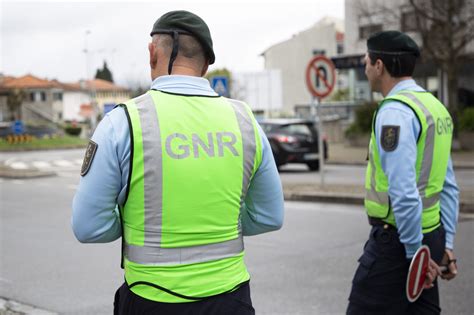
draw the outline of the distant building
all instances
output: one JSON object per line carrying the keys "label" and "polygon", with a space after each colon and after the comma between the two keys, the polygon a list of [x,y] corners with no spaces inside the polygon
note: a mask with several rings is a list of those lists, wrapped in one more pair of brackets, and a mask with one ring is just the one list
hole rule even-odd
{"label": "distant building", "polygon": [[294,110],[294,106],[300,104],[308,104],[311,100],[311,94],[308,92],[305,81],[305,70],[308,63],[314,55],[323,54],[329,57],[335,56],[344,52],[344,21],[336,18],[326,17],[317,22],[315,25],[294,35],[289,39],[274,45],[265,50],[262,54],[265,60],[265,70],[277,69],[281,71],[282,89],[282,112],[292,114]]}
{"label": "distant building", "polygon": [[87,119],[92,115],[92,109],[91,102],[92,98],[91,94],[86,88],[85,84],[75,83],[64,83],[62,85],[64,90],[63,97],[63,117],[64,121],[74,121],[81,122]]}
{"label": "distant building", "polygon": [[[375,32],[387,30],[399,30],[407,33],[418,43],[422,51],[422,56],[415,70],[414,77],[419,84],[429,91],[433,92],[445,102],[447,95],[447,79],[443,71],[431,61],[423,57],[423,49],[421,36],[416,27],[415,13],[408,0],[392,0],[388,1],[372,0],[345,0],[345,36],[344,45],[346,54],[332,59],[338,68],[349,73],[350,83],[351,99],[372,99],[372,94],[364,70],[363,58],[367,50],[366,45],[367,38]],[[458,77],[458,93],[462,104],[467,105],[474,104],[474,61],[474,42],[471,42],[465,50],[465,60]],[[373,12],[366,11],[371,9]]]}
{"label": "distant building", "polygon": [[[63,83],[56,80],[51,80],[43,79],[29,74],[24,76],[18,77],[4,76],[0,75],[0,121],[11,121],[20,118],[26,122],[39,124],[47,122],[58,123],[65,121],[83,121],[91,118],[94,113],[101,117],[118,103],[126,101],[130,98],[130,91],[126,88],[119,86],[107,81],[99,79],[74,83]],[[8,99],[13,93],[17,93],[21,94],[22,103],[18,108],[17,112],[12,113],[8,107]],[[93,103],[97,105],[93,107]]]}
{"label": "distant building", "polygon": [[280,70],[265,70],[260,72],[240,73],[234,73],[232,79],[232,89],[231,93],[232,97],[239,99],[248,103],[252,110],[258,117],[269,116],[274,112],[278,112],[282,110],[282,79]]}
{"label": "distant building", "polygon": [[[23,120],[33,122],[58,122],[62,120],[62,101],[63,91],[60,83],[53,80],[42,79],[29,74],[21,77],[10,77],[2,82],[0,82],[0,88],[2,96],[0,100],[0,104],[1,116],[3,121],[12,120],[21,117]],[[17,91],[22,94],[23,103],[18,108],[17,112],[13,113],[14,118],[8,108],[7,104],[8,100],[8,95],[13,91]]]}
{"label": "distant building", "polygon": [[[102,116],[109,111],[116,105],[129,99],[130,99],[130,90],[105,80],[99,79],[93,79],[95,80],[81,81],[74,83],[69,83],[63,84],[64,90],[64,120],[76,120],[80,121],[91,117],[94,111],[101,116]],[[97,106],[95,109],[91,102],[94,102]]]}
{"label": "distant building", "polygon": [[101,114],[110,110],[116,105],[129,99],[130,97],[130,90],[124,87],[119,86],[111,82],[100,79],[93,79],[95,80],[86,81],[86,87],[91,91],[100,112]]}

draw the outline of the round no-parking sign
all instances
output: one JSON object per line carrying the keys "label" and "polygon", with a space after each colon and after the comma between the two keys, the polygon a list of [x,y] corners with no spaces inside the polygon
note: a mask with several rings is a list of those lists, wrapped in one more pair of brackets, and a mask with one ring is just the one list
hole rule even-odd
{"label": "round no-parking sign", "polygon": [[318,55],[311,59],[306,68],[306,84],[309,91],[314,97],[323,98],[330,94],[334,87],[336,79],[335,70],[335,66],[331,60],[322,55]]}

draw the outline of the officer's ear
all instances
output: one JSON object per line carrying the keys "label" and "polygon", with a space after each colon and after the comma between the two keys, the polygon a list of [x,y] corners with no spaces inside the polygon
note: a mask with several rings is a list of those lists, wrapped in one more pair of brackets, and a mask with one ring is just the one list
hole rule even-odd
{"label": "officer's ear", "polygon": [[153,70],[156,66],[158,61],[157,50],[157,48],[153,42],[152,42],[148,44],[149,54],[149,58],[150,66]]}
{"label": "officer's ear", "polygon": [[375,67],[376,73],[379,77],[380,76],[384,73],[384,64],[382,60],[381,59],[377,59],[375,65],[374,65]]}
{"label": "officer's ear", "polygon": [[202,69],[201,73],[201,77],[204,77],[207,72],[209,65],[209,61],[206,61],[203,66]]}

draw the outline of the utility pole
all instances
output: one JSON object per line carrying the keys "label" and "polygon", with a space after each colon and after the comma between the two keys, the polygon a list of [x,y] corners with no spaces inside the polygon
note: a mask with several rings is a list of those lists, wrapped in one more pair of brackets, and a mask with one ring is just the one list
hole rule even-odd
{"label": "utility pole", "polygon": [[88,48],[87,41],[88,36],[92,33],[90,30],[86,30],[84,37],[84,49],[86,64],[86,88],[90,98],[90,102],[92,109],[92,113],[90,126],[91,130],[90,129],[91,136],[97,125],[97,112],[96,99],[95,101],[96,95],[96,88],[93,82],[93,78],[90,74],[90,65],[89,54],[90,52]]}

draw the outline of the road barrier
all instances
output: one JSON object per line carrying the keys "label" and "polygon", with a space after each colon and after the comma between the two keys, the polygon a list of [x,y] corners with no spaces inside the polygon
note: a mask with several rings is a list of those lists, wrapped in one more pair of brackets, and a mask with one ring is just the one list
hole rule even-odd
{"label": "road barrier", "polygon": [[31,142],[33,141],[35,137],[31,135],[27,134],[24,134],[20,135],[7,135],[5,139],[10,144],[15,144]]}

